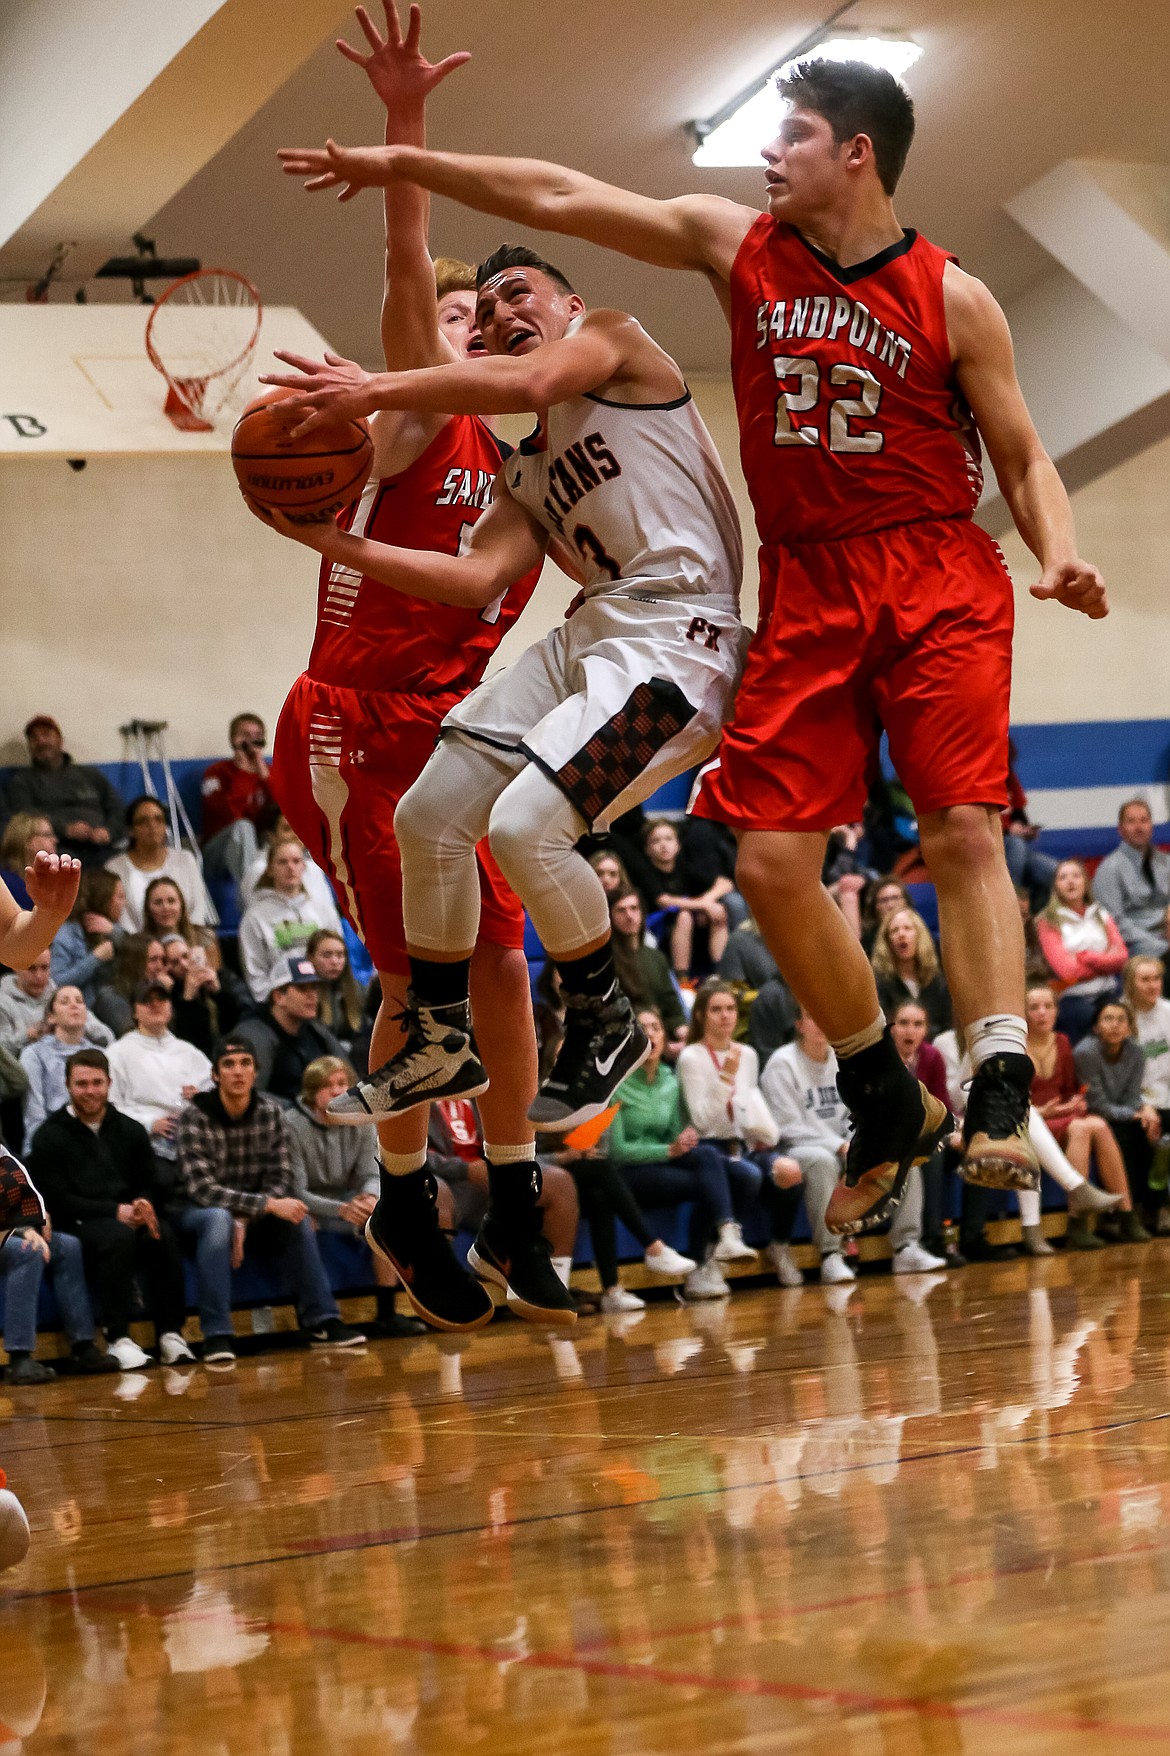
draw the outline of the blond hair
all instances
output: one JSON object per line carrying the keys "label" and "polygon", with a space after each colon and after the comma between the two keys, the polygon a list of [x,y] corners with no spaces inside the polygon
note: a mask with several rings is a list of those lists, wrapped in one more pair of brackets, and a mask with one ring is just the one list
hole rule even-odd
{"label": "blond hair", "polygon": [[27,845],[41,823],[49,823],[51,828],[51,820],[43,813],[18,812],[9,819],[0,844],[0,866],[10,870],[16,870],[31,862]]}
{"label": "blond hair", "polygon": [[1080,858],[1070,856],[1060,860],[1053,874],[1053,882],[1047,903],[1041,912],[1040,918],[1057,927],[1060,925],[1060,911],[1066,906],[1057,895],[1056,880],[1061,869],[1066,865],[1074,865],[1080,870],[1084,883],[1083,901],[1086,908],[1093,902],[1092,886],[1086,866]]}
{"label": "blond hair", "polygon": [[891,978],[898,974],[898,966],[890,945],[889,931],[893,923],[902,915],[908,916],[914,925],[917,941],[915,951],[915,978],[921,987],[926,986],[938,973],[938,958],[929,930],[923,918],[911,906],[894,910],[881,922],[876,934],[871,961],[875,973],[880,977]]}
{"label": "blond hair", "polygon": [[330,1078],[340,1071],[351,1084],[357,1077],[354,1067],[345,1059],[334,1056],[321,1056],[309,1063],[304,1070],[300,1095],[302,1102],[312,1109],[317,1095]]}
{"label": "blond hair", "polygon": [[476,292],[476,271],[472,266],[458,259],[447,257],[437,257],[433,264],[436,289],[436,298],[440,301],[450,293],[458,291]]}
{"label": "blond hair", "polygon": [[1139,966],[1150,965],[1157,969],[1160,978],[1164,976],[1166,966],[1161,958],[1148,954],[1138,954],[1128,959],[1123,972],[1123,989],[1125,998],[1129,1003],[1132,1010],[1136,1011],[1136,978]]}

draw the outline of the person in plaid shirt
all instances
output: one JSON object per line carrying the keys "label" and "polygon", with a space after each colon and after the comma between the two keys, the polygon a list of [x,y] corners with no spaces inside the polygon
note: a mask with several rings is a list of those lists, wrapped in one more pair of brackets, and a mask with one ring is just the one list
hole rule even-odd
{"label": "person in plaid shirt", "polygon": [[306,1204],[295,1195],[289,1142],[281,1106],[256,1090],[256,1061],[249,1043],[229,1036],[217,1045],[213,1062],[214,1090],[197,1094],[179,1115],[176,1136],[180,1202],[170,1216],[181,1234],[194,1241],[205,1363],[229,1364],[236,1359],[231,1311],[231,1270],[241,1265],[246,1251],[279,1264],[283,1277],[291,1282],[302,1332],[316,1348],[363,1344],[365,1336],[343,1323],[326,1276]]}

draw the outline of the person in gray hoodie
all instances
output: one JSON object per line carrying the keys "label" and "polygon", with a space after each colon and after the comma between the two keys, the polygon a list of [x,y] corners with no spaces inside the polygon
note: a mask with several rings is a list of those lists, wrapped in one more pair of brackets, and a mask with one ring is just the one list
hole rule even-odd
{"label": "person in gray hoodie", "polygon": [[106,1049],[114,1041],[112,1032],[88,1012],[82,991],[76,985],[66,984],[56,989],[45,1010],[45,1031],[37,1040],[27,1045],[20,1055],[20,1063],[28,1077],[29,1085],[24,1105],[24,1151],[29,1152],[36,1131],[48,1115],[68,1103],[66,1064],[80,1047]]}
{"label": "person in gray hoodie", "polygon": [[[304,1202],[317,1229],[363,1238],[365,1223],[377,1202],[379,1190],[379,1168],[376,1133],[372,1120],[369,1128],[337,1128],[326,1117],[327,1104],[355,1081],[356,1073],[351,1064],[339,1056],[325,1055],[314,1060],[305,1068],[299,1100],[286,1115],[296,1196]],[[362,1325],[367,1336],[399,1337],[423,1334],[427,1327],[417,1319],[398,1314],[395,1307],[397,1275],[381,1256],[368,1251],[376,1284],[376,1322]]]}
{"label": "person in gray hoodie", "polygon": [[1129,1242],[1149,1242],[1151,1233],[1143,1222],[1154,1219],[1157,1201],[1148,1188],[1154,1148],[1162,1133],[1159,1110],[1144,1101],[1142,1093],[1145,1059],[1137,1040],[1129,1002],[1105,994],[1098,1003],[1091,1032],[1074,1048],[1074,1059],[1078,1077],[1083,1082],[1089,1112],[1105,1117],[1118,1141],[1126,1167],[1134,1211],[1097,1217],[1097,1235]]}
{"label": "person in gray hoodie", "polygon": [[0,1046],[18,1058],[25,1047],[39,1039],[45,1032],[45,1009],[55,990],[50,968],[51,953],[46,949],[24,969],[15,971],[0,978]]}

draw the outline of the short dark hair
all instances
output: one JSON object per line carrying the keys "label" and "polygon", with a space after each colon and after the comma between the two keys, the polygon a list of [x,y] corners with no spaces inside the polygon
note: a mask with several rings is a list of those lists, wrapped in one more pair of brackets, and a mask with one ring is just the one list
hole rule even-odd
{"label": "short dark hair", "polygon": [[1128,811],[1135,808],[1140,808],[1146,811],[1152,818],[1153,814],[1147,800],[1139,797],[1134,797],[1123,802],[1119,808],[1117,821],[1120,825]]}
{"label": "short dark hair", "polygon": [[861,61],[836,62],[813,56],[793,64],[776,83],[781,98],[820,115],[830,124],[837,146],[863,133],[872,141],[877,174],[887,195],[895,193],[915,133],[914,105],[905,87],[890,72]]}
{"label": "short dark hair", "polygon": [[240,1037],[228,1035],[219,1039],[214,1046],[211,1059],[213,1072],[217,1071],[221,1060],[232,1054],[246,1054],[256,1067],[256,1055],[252,1044]]}
{"label": "short dark hair", "polygon": [[229,724],[229,742],[234,742],[238,730],[244,723],[254,723],[265,729],[265,722],[262,716],[257,713],[247,712],[242,712],[235,715]]}
{"label": "short dark hair", "polygon": [[95,1069],[103,1073],[108,1079],[110,1075],[108,1060],[103,1052],[95,1048],[81,1048],[67,1059],[65,1066],[66,1080],[67,1084],[74,1069],[78,1067]]}
{"label": "short dark hair", "polygon": [[574,295],[576,290],[562,271],[527,247],[505,243],[478,264],[476,271],[476,289],[480,289],[491,279],[511,268],[530,268],[538,270],[553,279],[564,292]]}
{"label": "short dark hair", "polygon": [[166,812],[162,803],[156,795],[143,793],[137,796],[127,805],[124,816],[124,820],[127,827],[132,827],[136,813],[144,803],[156,806],[166,818]]}

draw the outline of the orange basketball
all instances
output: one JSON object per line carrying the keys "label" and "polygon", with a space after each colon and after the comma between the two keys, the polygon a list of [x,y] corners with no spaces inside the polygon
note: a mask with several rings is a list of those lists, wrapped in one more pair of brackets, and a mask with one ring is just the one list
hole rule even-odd
{"label": "orange basketball", "polygon": [[294,524],[328,521],[359,496],[371,470],[373,447],[368,425],[364,419],[332,418],[302,438],[293,440],[291,430],[303,416],[281,412],[281,405],[290,393],[278,388],[250,402],[233,429],[231,452],[236,475],[244,495],[265,510],[278,509]]}

